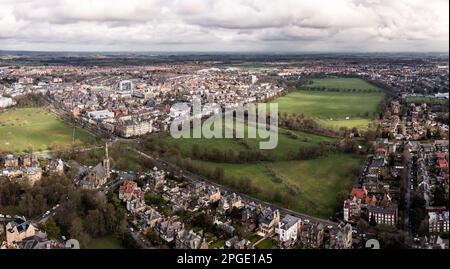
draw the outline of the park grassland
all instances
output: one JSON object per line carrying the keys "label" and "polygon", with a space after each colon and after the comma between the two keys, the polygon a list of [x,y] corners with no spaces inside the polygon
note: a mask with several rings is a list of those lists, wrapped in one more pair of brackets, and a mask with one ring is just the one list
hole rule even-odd
{"label": "park grassland", "polygon": [[119,240],[112,236],[107,236],[109,237],[105,237],[93,239],[90,241],[86,247],[86,249],[124,249],[124,248],[119,241]]}
{"label": "park grassland", "polygon": [[323,79],[316,79],[307,87],[320,88],[323,90],[297,90],[275,100],[274,103],[278,103],[278,108],[280,113],[295,114],[303,113],[304,115],[318,119],[321,124],[333,127],[348,127],[346,128],[359,127],[364,128],[369,124],[379,111],[379,105],[382,101],[384,97],[384,93],[378,88],[360,79],[352,78],[327,78]]}
{"label": "park grassland", "polygon": [[[0,152],[18,153],[32,149],[34,151],[45,151],[51,149],[53,145],[66,146],[72,144],[72,127],[56,117],[42,108],[21,108],[19,109],[12,109],[0,114]],[[76,128],[75,139],[83,144],[95,144],[96,138],[86,131],[80,128]]]}
{"label": "park grassland", "polygon": [[[194,139],[175,139],[169,135],[164,137],[164,140],[170,144],[179,148],[184,155],[190,155],[193,146],[196,145],[206,150],[211,149],[216,149],[220,151],[226,151],[232,149],[236,151],[247,150],[247,146],[254,150],[258,150],[261,142],[267,141],[270,139],[263,139],[258,136],[255,138],[248,138],[247,133],[248,135],[249,130],[253,130],[258,135],[257,128],[258,127],[246,125],[240,125],[235,129],[244,131],[245,137],[243,140],[247,145],[242,144],[236,139],[208,139],[204,138]],[[334,138],[297,131],[291,131],[283,128],[279,128],[278,133],[278,143],[276,148],[271,150],[266,150],[276,158],[279,159],[283,159],[289,151],[294,150],[294,151],[301,147],[306,147],[315,146],[323,142],[333,143],[337,140]],[[231,129],[234,127],[227,126],[223,128]],[[272,130],[272,135],[276,135],[275,134]]]}
{"label": "park grassland", "polygon": [[321,87],[329,89],[341,89],[345,90],[349,89],[362,90],[372,90],[379,91],[380,89],[374,85],[371,84],[361,79],[357,78],[347,78],[331,77],[326,78],[313,79],[313,83],[308,86],[312,87],[321,88]]}
{"label": "park grassland", "polygon": [[[333,215],[339,193],[348,190],[356,177],[355,173],[358,171],[362,163],[362,157],[349,154],[334,154],[329,156],[313,160],[287,161],[249,164],[223,164],[201,161],[195,161],[205,167],[212,170],[218,167],[224,168],[225,173],[225,177],[233,176],[238,180],[249,180],[258,186],[261,191],[254,196],[260,199],[267,201],[271,201],[270,193],[274,190],[278,190],[285,197],[289,195],[289,190],[285,185],[295,186],[299,193],[295,195],[293,202],[281,201],[277,202],[277,204],[297,211],[315,216],[327,218]],[[272,174],[269,169],[275,172],[283,178],[286,182],[278,182],[274,179]]]}

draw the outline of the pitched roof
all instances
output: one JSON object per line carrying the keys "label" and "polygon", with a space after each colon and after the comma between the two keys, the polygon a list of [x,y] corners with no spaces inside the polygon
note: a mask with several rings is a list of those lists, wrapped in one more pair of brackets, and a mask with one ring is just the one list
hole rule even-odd
{"label": "pitched roof", "polygon": [[98,178],[104,178],[106,173],[104,167],[102,163],[100,163],[96,165],[91,171],[95,173]]}
{"label": "pitched roof", "polygon": [[364,199],[367,195],[368,193],[366,189],[362,188],[353,188],[351,192],[351,196],[353,196],[359,199]]}
{"label": "pitched roof", "polygon": [[448,167],[448,163],[445,159],[443,160],[438,160],[438,164],[440,169],[447,169]]}

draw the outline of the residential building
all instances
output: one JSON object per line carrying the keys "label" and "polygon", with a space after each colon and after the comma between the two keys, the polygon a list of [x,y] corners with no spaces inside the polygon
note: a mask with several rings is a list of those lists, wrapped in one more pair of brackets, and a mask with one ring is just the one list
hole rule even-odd
{"label": "residential building", "polygon": [[6,227],[6,240],[8,244],[12,244],[20,242],[26,238],[36,235],[38,231],[38,229],[29,221],[28,221],[24,218],[17,218],[7,224]]}
{"label": "residential building", "polygon": [[278,224],[280,220],[280,214],[278,210],[278,209],[273,210],[272,208],[268,207],[266,207],[266,208],[262,210],[259,216],[258,223],[259,223],[258,230],[258,235],[265,237],[272,235],[275,231],[275,228],[278,227]]}
{"label": "residential building", "polygon": [[278,224],[278,226],[275,231],[278,236],[278,239],[281,245],[286,247],[291,246],[296,242],[301,230],[301,221],[300,219],[290,215],[286,215]]}
{"label": "residential building", "polygon": [[449,231],[449,211],[445,211],[441,213],[437,212],[430,212],[428,213],[429,217],[428,221],[429,225],[429,232],[433,234],[448,233]]}

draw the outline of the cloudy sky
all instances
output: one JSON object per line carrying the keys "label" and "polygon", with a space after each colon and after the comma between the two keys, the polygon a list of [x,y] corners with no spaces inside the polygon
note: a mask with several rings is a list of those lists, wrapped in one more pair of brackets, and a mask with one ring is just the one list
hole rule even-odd
{"label": "cloudy sky", "polygon": [[449,52],[449,0],[443,0],[0,0],[0,49],[7,50],[110,51],[232,51],[305,52],[391,51],[432,51]]}

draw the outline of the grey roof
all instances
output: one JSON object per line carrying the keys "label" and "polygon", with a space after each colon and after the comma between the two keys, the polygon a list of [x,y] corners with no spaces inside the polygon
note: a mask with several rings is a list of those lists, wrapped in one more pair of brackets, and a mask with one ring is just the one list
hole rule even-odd
{"label": "grey roof", "polygon": [[374,167],[384,167],[384,159],[380,158],[381,159],[374,159],[372,162],[371,166]]}
{"label": "grey roof", "polygon": [[368,211],[371,212],[381,214],[394,214],[397,210],[397,205],[395,204],[389,204],[389,205],[385,207],[377,206],[368,206]]}
{"label": "grey roof", "polygon": [[280,222],[280,227],[285,228],[289,228],[297,224],[300,219],[296,217],[290,215],[286,215]]}
{"label": "grey roof", "polygon": [[27,221],[23,218],[17,218],[10,222],[11,226],[12,229],[16,228],[19,233],[26,231],[31,223],[30,221]]}
{"label": "grey roof", "polygon": [[100,178],[104,178],[106,173],[104,167],[102,163],[100,163],[96,165],[91,171],[93,171],[99,179]]}
{"label": "grey roof", "polygon": [[35,235],[24,239],[20,242],[20,248],[23,249],[46,249],[50,242],[47,237],[45,233],[39,233]]}

